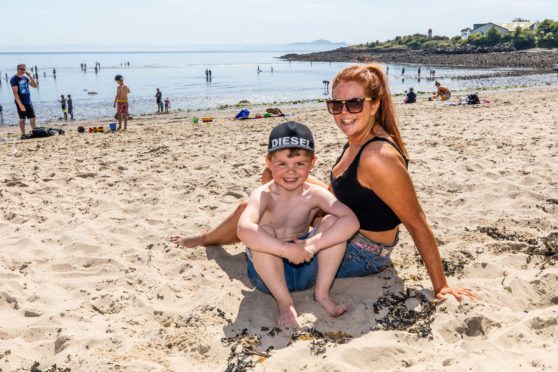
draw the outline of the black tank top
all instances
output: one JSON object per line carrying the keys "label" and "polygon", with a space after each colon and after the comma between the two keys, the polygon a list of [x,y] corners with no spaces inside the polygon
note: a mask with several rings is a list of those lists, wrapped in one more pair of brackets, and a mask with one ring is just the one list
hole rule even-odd
{"label": "black tank top", "polygon": [[[349,207],[355,214],[359,221],[361,229],[371,231],[385,231],[393,229],[398,226],[401,222],[391,208],[387,205],[370,189],[363,186],[358,182],[357,173],[360,157],[363,150],[369,143],[379,141],[388,143],[396,149],[403,157],[408,167],[408,160],[394,143],[387,139],[380,137],[374,137],[365,143],[361,148],[352,162],[348,167],[343,174],[336,178],[333,177],[333,172],[330,173],[331,184],[335,195],[338,199]],[[341,156],[336,160],[334,167],[339,162],[348,147],[348,142],[344,147]]]}

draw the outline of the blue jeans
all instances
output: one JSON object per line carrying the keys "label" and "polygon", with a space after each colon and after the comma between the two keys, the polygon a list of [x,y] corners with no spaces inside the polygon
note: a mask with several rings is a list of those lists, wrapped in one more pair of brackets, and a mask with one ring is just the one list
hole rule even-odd
{"label": "blue jeans", "polygon": [[[341,278],[364,276],[374,274],[382,271],[389,265],[391,252],[398,242],[398,233],[393,244],[386,244],[375,242],[365,237],[357,232],[347,243],[346,251],[336,277]],[[317,272],[318,268],[316,255],[310,262],[297,265],[292,264],[285,259],[283,261],[287,285],[289,292],[304,290],[314,286],[317,278]],[[249,280],[259,291],[269,294],[269,291],[256,271],[249,254],[247,266]],[[314,232],[312,231],[299,239],[307,239]]]}
{"label": "blue jeans", "polygon": [[382,271],[389,265],[391,252],[398,242],[399,238],[399,233],[392,244],[386,244],[373,241],[365,237],[361,233],[356,233],[347,243],[346,251],[336,277],[341,278],[365,276],[377,273]]}
{"label": "blue jeans", "polygon": [[[283,259],[284,270],[285,278],[289,292],[304,290],[311,287],[315,284],[317,276],[317,259],[314,257],[311,261],[296,265],[291,263],[287,259]],[[248,257],[247,264],[248,277],[251,283],[259,290],[264,293],[271,294],[263,281],[258,274],[252,261],[251,254],[247,252]],[[308,233],[298,238],[298,239],[303,240],[310,238],[315,232],[314,228]]]}

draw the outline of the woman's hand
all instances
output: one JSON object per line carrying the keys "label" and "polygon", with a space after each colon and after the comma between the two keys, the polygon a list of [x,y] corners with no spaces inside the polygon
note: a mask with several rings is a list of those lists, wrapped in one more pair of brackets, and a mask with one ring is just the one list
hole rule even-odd
{"label": "woman's hand", "polygon": [[448,286],[445,286],[436,292],[436,298],[438,301],[442,301],[446,299],[445,295],[453,295],[460,303],[463,299],[463,295],[477,302],[478,298],[471,289],[465,288],[452,288]]}

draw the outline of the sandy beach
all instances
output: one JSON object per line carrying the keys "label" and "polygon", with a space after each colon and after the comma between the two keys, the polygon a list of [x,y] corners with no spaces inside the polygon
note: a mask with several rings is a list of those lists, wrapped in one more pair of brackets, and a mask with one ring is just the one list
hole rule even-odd
{"label": "sandy beach", "polygon": [[[217,224],[258,185],[270,128],[288,119],[308,124],[315,136],[318,160],[313,174],[325,182],[345,139],[322,104],[278,106],[291,117],[232,121],[237,110],[196,113],[215,117],[212,123],[192,124],[193,113],[184,112],[133,118],[127,132],[78,134],[77,125],[65,126],[66,135],[20,142],[18,127],[0,128],[0,138],[14,139],[0,144],[0,371],[40,370],[105,371],[358,371],[362,370],[449,371],[558,371],[558,152],[558,87],[550,87],[482,92],[480,98],[491,102],[476,106],[445,106],[419,95],[419,103],[405,106],[397,96],[396,111],[411,160],[409,168],[419,197],[436,236],[450,284],[473,288],[481,300],[477,302],[448,300],[433,306],[431,284],[408,232],[402,227],[401,240],[392,256],[393,266],[376,276],[335,280],[331,294],[351,307],[347,314],[332,320],[312,298],[311,289],[293,294],[303,328],[275,328],[276,308],[273,298],[254,290],[247,279],[244,245],[184,249],[167,242],[171,233],[193,234]],[[81,122],[87,128],[100,122]]]}

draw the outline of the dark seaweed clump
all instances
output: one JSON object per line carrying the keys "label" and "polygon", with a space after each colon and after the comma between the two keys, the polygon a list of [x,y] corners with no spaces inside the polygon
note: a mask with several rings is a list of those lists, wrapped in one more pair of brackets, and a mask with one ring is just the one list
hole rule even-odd
{"label": "dark seaweed clump", "polygon": [[[227,361],[227,365],[226,372],[244,372],[255,368],[256,364],[252,357],[255,356],[266,358],[270,356],[268,349],[267,352],[261,352],[257,350],[257,347],[261,345],[261,337],[256,335],[253,336],[249,334],[247,329],[242,329],[240,333],[232,337],[221,338],[221,342],[226,345],[230,345],[230,352]],[[268,334],[273,335],[281,331],[274,327]]]}
{"label": "dark seaweed clump", "polygon": [[317,355],[325,354],[328,346],[339,344],[343,344],[349,341],[352,337],[352,336],[342,331],[332,332],[331,331],[322,333],[313,327],[305,327],[295,332],[291,338],[291,343],[298,340],[310,340],[310,350],[312,354]]}
{"label": "dark seaweed clump", "polygon": [[462,273],[465,265],[475,258],[472,254],[466,251],[463,250],[459,251],[460,257],[455,256],[449,259],[442,258],[442,265],[446,276],[451,276],[458,275]]}
{"label": "dark seaweed clump", "polygon": [[35,361],[29,370],[31,371],[29,372],[71,372],[70,368],[59,367],[58,368],[56,364],[53,364],[50,368],[44,369],[40,369],[40,363]]}
{"label": "dark seaweed clump", "polygon": [[478,227],[477,231],[485,234],[496,240],[515,241],[525,243],[527,246],[519,251],[528,255],[526,260],[529,264],[534,256],[542,257],[543,261],[540,268],[543,270],[546,264],[554,265],[558,257],[558,232],[553,232],[546,236],[541,238],[529,238],[519,234],[511,232],[507,232],[505,229],[501,230],[494,227]]}
{"label": "dark seaweed clump", "polygon": [[[434,319],[434,314],[436,310],[435,303],[427,299],[426,296],[407,287],[406,292],[394,293],[387,293],[378,299],[373,308],[375,314],[379,314],[380,310],[387,308],[388,312],[385,316],[376,320],[377,324],[376,329],[393,330],[408,331],[406,332],[415,333],[421,337],[433,338],[432,334],[431,325]],[[420,310],[409,309],[406,304],[406,301],[412,298],[417,299],[420,304]]]}

